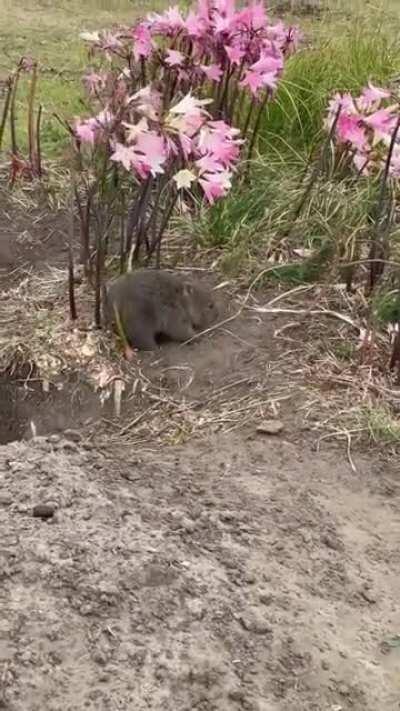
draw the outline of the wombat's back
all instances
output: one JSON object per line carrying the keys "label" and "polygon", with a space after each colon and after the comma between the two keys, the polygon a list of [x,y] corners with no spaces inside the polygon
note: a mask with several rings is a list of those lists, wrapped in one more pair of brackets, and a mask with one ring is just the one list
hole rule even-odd
{"label": "wombat's back", "polygon": [[182,281],[176,276],[170,273],[147,269],[142,269],[120,276],[111,283],[106,291],[104,315],[109,324],[115,323],[117,315],[129,344],[141,349],[153,349],[156,345],[157,337],[162,336],[178,341],[188,340],[194,333],[185,300],[185,287]]}

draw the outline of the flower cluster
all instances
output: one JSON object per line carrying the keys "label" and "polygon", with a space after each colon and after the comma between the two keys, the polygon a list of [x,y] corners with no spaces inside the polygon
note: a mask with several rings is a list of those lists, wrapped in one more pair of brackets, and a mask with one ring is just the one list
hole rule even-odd
{"label": "flower cluster", "polygon": [[[71,127],[74,142],[80,157],[81,175],[87,194],[86,206],[93,204],[93,189],[109,190],[126,216],[126,239],[123,248],[136,259],[142,244],[149,258],[155,253],[159,259],[161,239],[176,204],[186,207],[196,204],[196,199],[202,196],[209,205],[227,194],[232,185],[233,174],[242,155],[242,144],[248,143],[246,159],[251,157],[265,104],[273,98],[281,76],[285,59],[295,48],[298,35],[294,29],[286,29],[282,23],[271,24],[261,3],[257,2],[236,10],[233,0],[197,0],[197,6],[185,15],[175,6],[160,14],[152,14],[132,26],[115,28],[106,32],[83,33],[82,37],[88,43],[91,66],[84,79],[92,114],[90,118],[78,118]],[[88,221],[81,231],[87,235]]]}
{"label": "flower cluster", "polygon": [[[348,151],[356,168],[360,175],[368,175],[380,171],[386,162],[393,134],[399,122],[399,105],[391,103],[391,92],[374,86],[370,83],[358,97],[354,98],[348,93],[336,94],[330,102],[326,122],[326,128],[331,131],[335,121],[334,137],[337,144]],[[389,173],[396,178],[400,177],[400,135],[395,141],[389,167]]]}
{"label": "flower cluster", "polygon": [[298,41],[298,31],[293,28],[287,28],[280,22],[273,24],[269,21],[263,4],[258,2],[236,11],[234,0],[198,0],[197,8],[184,16],[176,5],[161,14],[151,14],[131,28],[120,28],[111,33],[83,33],[82,37],[89,43],[94,53],[102,52],[109,60],[121,58],[129,69],[125,76],[132,75],[133,63],[139,64],[144,79],[144,63],[149,67],[156,64],[163,68],[162,79],[173,79],[174,91],[181,90],[186,93],[188,86],[201,88],[205,81],[214,84],[222,83],[227,94],[229,84],[238,83],[240,87],[247,89],[254,97],[259,98],[265,89],[272,93],[275,89],[283,68],[284,57],[294,50]]}
{"label": "flower cluster", "polygon": [[[176,6],[160,14],[152,14],[132,27],[120,27],[111,32],[82,33],[82,37],[89,44],[91,57],[106,58],[109,68],[92,70],[85,76],[85,85],[93,104],[98,104],[97,116],[75,122],[74,131],[80,143],[95,146],[101,144],[109,144],[111,161],[120,163],[142,181],[166,172],[172,173],[178,188],[188,188],[197,181],[209,203],[225,195],[231,185],[232,171],[239,157],[239,129],[230,128],[232,124],[243,125],[242,138],[252,131],[252,147],[259,122],[251,116],[254,104],[259,103],[261,112],[266,100],[273,96],[283,69],[284,59],[295,47],[298,35],[294,29],[286,29],[282,23],[270,24],[263,5],[258,2],[236,11],[233,0],[198,0],[198,6],[184,16]],[[250,100],[242,101],[247,94]]]}
{"label": "flower cluster", "polygon": [[218,198],[224,196],[231,186],[232,171],[239,157],[241,141],[238,136],[240,132],[221,120],[213,121],[204,107],[209,100],[196,99],[189,93],[180,101],[163,111],[161,95],[155,90],[146,87],[127,97],[117,115],[108,110],[103,110],[95,117],[76,122],[74,126],[75,135],[81,143],[94,147],[99,143],[108,147],[111,161],[120,164],[140,182],[165,174],[172,179],[178,189],[190,189],[195,181],[200,185],[207,199],[211,204]]}

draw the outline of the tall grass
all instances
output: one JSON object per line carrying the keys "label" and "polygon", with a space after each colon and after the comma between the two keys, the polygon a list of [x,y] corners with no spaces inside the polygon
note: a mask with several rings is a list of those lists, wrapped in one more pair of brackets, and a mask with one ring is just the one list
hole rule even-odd
{"label": "tall grass", "polygon": [[[323,121],[329,98],[335,91],[359,92],[369,81],[378,86],[388,86],[400,73],[400,13],[397,23],[393,20],[389,23],[383,14],[373,13],[367,17],[365,13],[343,22],[328,13],[317,30],[313,29],[309,46],[301,50],[289,60],[275,101],[268,107],[261,130],[257,159],[254,163],[251,181],[247,184],[240,183],[228,199],[217,205],[195,226],[199,239],[227,251],[224,261],[230,269],[239,272],[244,268],[244,260],[259,267],[261,255],[267,255],[280,240],[287,247],[285,237],[301,193],[301,178],[324,138]],[[296,280],[321,276],[323,268],[332,266],[332,259],[347,256],[350,260],[357,251],[359,238],[370,231],[369,215],[376,199],[377,184],[367,180],[338,182],[325,175],[317,184],[291,237],[290,246],[320,250],[320,256],[310,265],[288,270],[285,275]]]}
{"label": "tall grass", "polygon": [[314,146],[320,135],[322,120],[329,95],[335,91],[357,92],[370,81],[378,85],[387,85],[400,71],[400,38],[398,34],[393,38],[393,31],[381,22],[377,25],[362,21],[344,27],[332,25],[314,39],[312,46],[301,51],[290,59],[275,102],[271,104],[266,113],[261,133],[262,139],[261,148],[263,152],[280,150],[287,155],[299,151],[303,154]]}

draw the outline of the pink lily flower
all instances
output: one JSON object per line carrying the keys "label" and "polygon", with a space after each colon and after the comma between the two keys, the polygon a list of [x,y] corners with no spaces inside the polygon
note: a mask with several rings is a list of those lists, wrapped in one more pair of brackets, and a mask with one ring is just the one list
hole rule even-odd
{"label": "pink lily flower", "polygon": [[201,65],[201,68],[209,80],[218,82],[222,76],[223,72],[221,68],[218,64],[212,64],[210,65]]}
{"label": "pink lily flower", "polygon": [[185,60],[185,57],[180,51],[169,49],[166,54],[166,64],[171,67],[178,67],[182,66]]}

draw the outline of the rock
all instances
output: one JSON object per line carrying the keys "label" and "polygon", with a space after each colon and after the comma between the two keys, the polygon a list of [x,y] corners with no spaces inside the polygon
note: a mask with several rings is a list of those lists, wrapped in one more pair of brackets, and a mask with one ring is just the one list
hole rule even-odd
{"label": "rock", "polygon": [[228,698],[233,701],[238,702],[242,702],[245,698],[245,693],[243,689],[237,688],[238,689],[233,689],[228,692]]}
{"label": "rock", "polygon": [[34,517],[40,518],[44,520],[52,518],[55,512],[55,507],[51,505],[47,504],[39,504],[34,506],[32,512]]}
{"label": "rock", "polygon": [[256,430],[258,434],[277,435],[282,431],[284,427],[283,423],[279,420],[266,420],[259,424]]}
{"label": "rock", "polygon": [[343,549],[343,545],[342,542],[335,537],[329,534],[324,534],[321,538],[321,542],[329,548],[333,550],[337,550],[338,551]]}
{"label": "rock", "polygon": [[253,632],[257,634],[265,634],[272,633],[272,629],[265,619],[259,614],[258,610],[251,609],[239,616],[239,620],[245,630]]}

